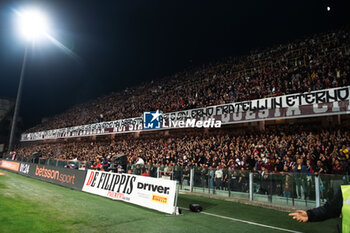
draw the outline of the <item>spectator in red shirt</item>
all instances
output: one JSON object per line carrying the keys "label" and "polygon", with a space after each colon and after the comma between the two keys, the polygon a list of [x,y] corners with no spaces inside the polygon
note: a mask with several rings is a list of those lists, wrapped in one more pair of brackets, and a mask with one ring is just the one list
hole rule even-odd
{"label": "spectator in red shirt", "polygon": [[142,176],[149,177],[150,176],[149,171],[150,170],[145,170],[145,172],[140,175]]}

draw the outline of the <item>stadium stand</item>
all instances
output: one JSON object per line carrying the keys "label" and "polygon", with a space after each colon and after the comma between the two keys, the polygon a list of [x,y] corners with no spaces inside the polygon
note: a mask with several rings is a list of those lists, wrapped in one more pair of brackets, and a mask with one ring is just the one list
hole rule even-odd
{"label": "stadium stand", "polygon": [[[350,59],[349,29],[343,29],[332,32],[316,35],[294,42],[259,51],[253,51],[247,56],[232,58],[188,70],[160,80],[143,84],[135,88],[131,88],[99,98],[93,101],[75,106],[63,113],[51,118],[47,121],[28,130],[30,132],[118,119],[141,115],[143,111],[160,109],[166,112],[252,99],[350,85]],[[196,130],[188,131],[175,130],[169,135],[158,133],[135,135],[116,135],[101,137],[58,140],[39,142],[22,143],[16,151],[19,156],[29,157],[35,152],[40,152],[44,158],[53,158],[63,160],[77,159],[81,161],[91,161],[95,169],[102,165],[101,161],[110,161],[117,153],[126,153],[130,164],[141,154],[147,164],[155,164],[159,166],[193,166],[205,168],[228,168],[239,170],[278,172],[294,171],[300,158],[307,168],[308,172],[317,173],[343,174],[348,172],[348,164],[350,139],[348,131],[349,125],[338,118],[337,126],[331,125],[322,127],[316,120],[313,124],[301,121],[287,121],[282,125],[270,125],[260,132],[257,127],[250,129],[244,125],[237,129],[230,126],[205,132]],[[328,118],[322,120],[327,123]]]}
{"label": "stadium stand", "polygon": [[192,166],[208,168],[231,168],[235,170],[279,172],[286,171],[293,171],[296,167],[296,162],[300,157],[308,166],[308,172],[315,172],[335,174],[344,174],[348,169],[350,135],[347,128],[329,129],[317,129],[316,125],[312,127],[294,126],[274,126],[268,127],[262,132],[244,129],[237,130],[233,133],[223,130],[216,130],[207,135],[196,132],[187,132],[185,137],[181,132],[173,136],[167,136],[156,134],[145,135],[137,138],[131,135],[124,135],[114,139],[106,138],[97,139],[93,141],[89,139],[68,141],[39,143],[32,143],[18,149],[17,154],[29,157],[35,152],[40,152],[44,158],[53,158],[61,160],[68,160],[77,159],[81,161],[90,161],[102,170],[102,161],[106,160],[110,162],[114,155],[125,153],[128,157],[129,163],[133,164],[138,156],[141,156],[148,165],[158,165],[163,167],[172,166]]}
{"label": "stadium stand", "polygon": [[133,88],[128,88],[123,91],[104,96],[92,101],[74,106],[65,112],[50,118],[45,122],[30,129],[25,132],[34,132],[105,121],[141,116],[143,111],[160,110],[167,112],[182,110],[213,105],[295,93],[349,85],[350,62],[350,40],[348,28],[317,35],[283,45],[279,45],[269,49],[252,51],[249,55],[241,57],[231,58],[187,70],[159,80],[149,82]]}

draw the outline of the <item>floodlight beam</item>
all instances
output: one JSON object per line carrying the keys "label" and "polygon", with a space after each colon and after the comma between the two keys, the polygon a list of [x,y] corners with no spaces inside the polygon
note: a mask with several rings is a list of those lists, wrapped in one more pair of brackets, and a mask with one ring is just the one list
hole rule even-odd
{"label": "floodlight beam", "polygon": [[11,129],[9,143],[8,151],[12,151],[13,147],[13,141],[15,134],[17,119],[18,114],[19,110],[21,97],[22,93],[22,89],[24,76],[25,71],[27,62],[28,50],[29,45],[27,45],[25,49],[24,55],[21,72],[19,85],[17,94],[15,108],[11,126]]}

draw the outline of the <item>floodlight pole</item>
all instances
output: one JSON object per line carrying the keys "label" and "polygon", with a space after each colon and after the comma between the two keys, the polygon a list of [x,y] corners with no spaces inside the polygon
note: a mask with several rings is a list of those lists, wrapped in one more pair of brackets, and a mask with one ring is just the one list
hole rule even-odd
{"label": "floodlight pole", "polygon": [[28,42],[25,48],[24,56],[21,71],[20,80],[18,88],[17,96],[16,101],[13,118],[12,121],[10,136],[9,143],[8,152],[12,151],[13,147],[13,142],[15,134],[16,128],[17,118],[19,110],[22,92],[23,80],[26,67],[28,51],[29,44]]}

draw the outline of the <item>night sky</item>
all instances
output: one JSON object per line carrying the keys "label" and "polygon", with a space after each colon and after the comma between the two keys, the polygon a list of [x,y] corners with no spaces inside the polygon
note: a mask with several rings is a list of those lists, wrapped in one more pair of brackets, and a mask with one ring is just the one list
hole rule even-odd
{"label": "night sky", "polygon": [[[115,91],[139,84],[148,80],[155,80],[182,71],[187,67],[194,66],[230,56],[242,55],[254,49],[287,42],[313,34],[339,28],[350,23],[346,16],[349,10],[344,1],[307,0],[277,1],[248,0],[242,1],[208,1],[202,0],[170,1],[162,0],[158,1],[148,0],[108,1],[86,0],[14,1],[0,0],[0,97],[8,97],[15,98],[17,90],[24,51],[25,41],[19,36],[15,26],[15,10],[20,10],[29,6],[40,8],[50,18],[51,34],[75,53],[80,59],[74,59],[47,40],[35,45],[30,51],[23,89],[21,112],[25,129],[40,122],[41,118],[59,113],[75,104]],[[327,12],[326,8],[329,4],[331,11]]]}

